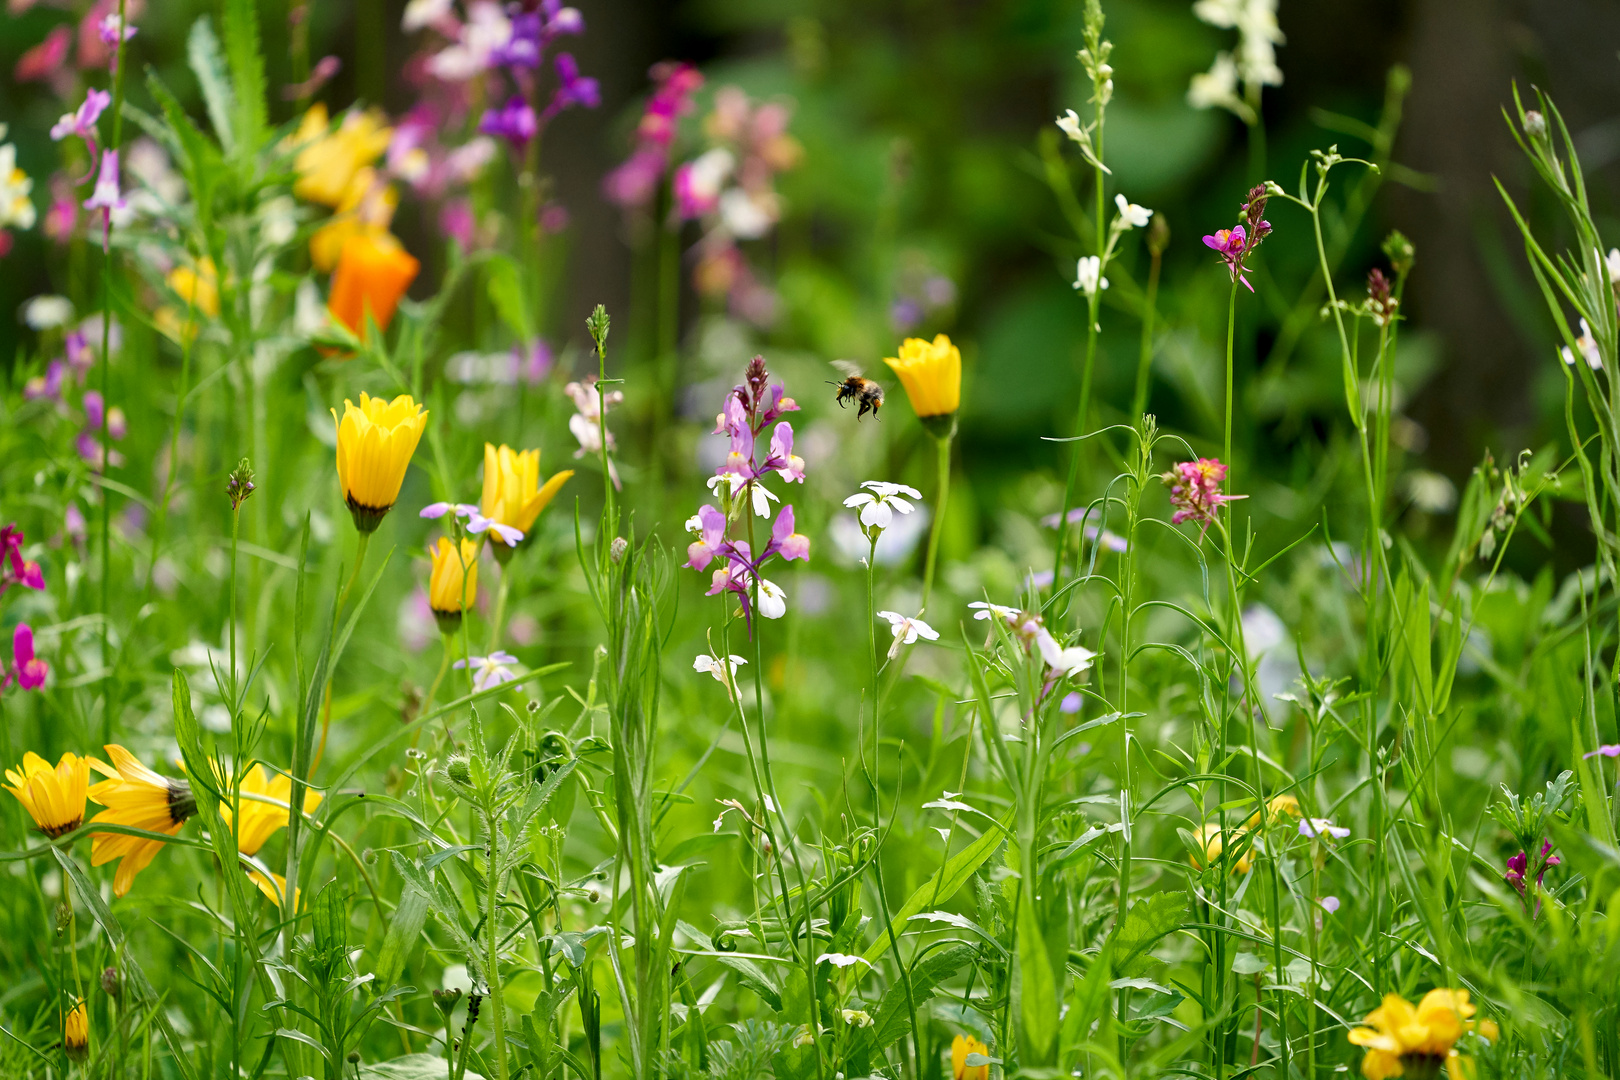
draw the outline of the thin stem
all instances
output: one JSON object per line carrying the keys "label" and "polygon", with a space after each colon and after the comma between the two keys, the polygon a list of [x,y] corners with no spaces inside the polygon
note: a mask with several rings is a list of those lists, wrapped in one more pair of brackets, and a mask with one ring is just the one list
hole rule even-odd
{"label": "thin stem", "polygon": [[1138,422],[1146,410],[1153,352],[1153,332],[1156,313],[1156,298],[1162,262],[1162,253],[1152,248],[1150,243],[1151,262],[1144,304],[1144,311],[1139,359],[1130,420],[1133,424]]}
{"label": "thin stem", "polygon": [[497,920],[500,889],[498,826],[498,816],[492,808],[486,807],[485,812],[489,845],[488,856],[486,929],[488,936],[487,965],[494,1029],[494,1048],[498,1078],[507,1080],[509,1074],[506,1055],[503,986],[498,968],[500,935]]}
{"label": "thin stem", "polygon": [[1235,306],[1239,278],[1234,276],[1229,293],[1228,322],[1225,359],[1225,410],[1223,452],[1222,462],[1226,464],[1228,491],[1232,490],[1231,481],[1233,464],[1232,457],[1233,402],[1234,392],[1234,352]]}
{"label": "thin stem", "polygon": [[951,461],[951,446],[953,439],[954,432],[935,438],[937,454],[937,468],[939,479],[939,494],[929,539],[925,567],[922,607],[926,611],[937,566],[938,547],[947,512],[950,483]]}

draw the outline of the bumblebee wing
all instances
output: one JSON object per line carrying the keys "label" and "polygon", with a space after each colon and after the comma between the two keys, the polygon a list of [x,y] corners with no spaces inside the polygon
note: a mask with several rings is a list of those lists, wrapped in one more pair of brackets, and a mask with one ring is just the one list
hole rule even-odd
{"label": "bumblebee wing", "polygon": [[840,374],[846,377],[854,376],[859,378],[862,374],[861,367],[852,361],[843,359],[837,359],[830,362]]}

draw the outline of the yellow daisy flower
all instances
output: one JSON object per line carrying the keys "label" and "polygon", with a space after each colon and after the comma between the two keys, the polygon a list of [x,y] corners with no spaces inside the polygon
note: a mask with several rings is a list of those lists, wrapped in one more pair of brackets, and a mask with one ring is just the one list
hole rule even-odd
{"label": "yellow daisy flower", "polygon": [[1476,1008],[1469,1001],[1468,990],[1439,988],[1429,991],[1416,1007],[1397,994],[1386,994],[1380,1007],[1369,1013],[1364,1022],[1368,1026],[1352,1029],[1348,1036],[1350,1043],[1367,1048],[1361,1071],[1366,1080],[1379,1080],[1411,1074],[1434,1076],[1444,1064],[1449,1075],[1460,1078],[1471,1067],[1471,1059],[1456,1052],[1454,1044],[1468,1031],[1475,1031],[1494,1042],[1500,1032],[1493,1021],[1472,1021]]}
{"label": "yellow daisy flower", "polygon": [[[96,770],[109,778],[89,788],[89,799],[107,808],[91,819],[91,824],[121,825],[174,836],[197,809],[188,780],[165,777],[149,769],[123,746],[110,744],[105,747],[115,769],[93,760]],[[99,866],[115,859],[121,859],[114,879],[114,896],[126,895],[136,875],[149,864],[164,843],[153,839],[114,833],[92,833],[92,865]]]}
{"label": "yellow daisy flower", "polygon": [[379,181],[376,170],[368,166],[358,171],[332,217],[311,236],[309,248],[312,265],[322,273],[329,273],[337,266],[346,241],[351,236],[367,234],[387,234],[399,200],[398,190],[392,185]]}
{"label": "yellow daisy flower", "polygon": [[932,343],[923,339],[909,338],[902,343],[899,358],[886,358],[885,363],[891,367],[900,379],[917,416],[925,422],[935,419],[947,427],[960,405],[961,359],[959,350],[945,334],[939,334]]}
{"label": "yellow daisy flower", "polygon": [[[527,534],[539,515],[573,474],[573,470],[563,470],[551,476],[542,486],[539,481],[540,450],[534,449],[518,452],[505,445],[498,447],[486,442],[484,460],[484,478],[480,509],[484,517]],[[497,557],[501,557],[503,547],[510,553],[511,547],[497,543],[494,548]]]}
{"label": "yellow daisy flower", "polygon": [[957,1034],[953,1039],[951,1050],[952,1072],[953,1080],[988,1080],[989,1072],[989,1064],[968,1066],[965,1059],[971,1054],[989,1055],[988,1046],[973,1036]]}
{"label": "yellow daisy flower", "polygon": [[478,544],[470,539],[461,539],[459,558],[448,538],[440,537],[435,545],[429,548],[432,564],[429,589],[430,606],[444,634],[453,633],[459,625],[463,612],[473,604],[476,597]]}
{"label": "yellow daisy flower", "polygon": [[[280,773],[271,773],[261,765],[255,765],[244,775],[240,789],[241,821],[239,827],[233,826],[231,807],[221,804],[220,813],[227,828],[233,828],[239,852],[254,857],[272,835],[288,824],[292,781],[290,777]],[[265,873],[252,868],[247,874],[265,896],[279,907],[285,890],[285,878],[272,872],[267,880]],[[322,800],[321,794],[306,789],[303,812],[308,815]],[[250,796],[276,801],[268,802]]]}
{"label": "yellow daisy flower", "polygon": [[21,768],[6,770],[7,789],[21,802],[42,832],[54,839],[74,830],[82,823],[91,760],[69,752],[62,755],[54,770],[45,759],[30,751],[25,754]]}
{"label": "yellow daisy flower", "polygon": [[408,395],[401,395],[389,401],[362,393],[359,407],[345,399],[345,412],[340,420],[332,409],[337,433],[336,459],[341,489],[357,528],[364,533],[373,532],[397,499],[408,465],[425,428],[427,412]]}
{"label": "yellow daisy flower", "polygon": [[64,1032],[63,1043],[67,1056],[76,1063],[84,1060],[88,1053],[89,1025],[86,1004],[82,1001],[77,1001],[64,1017]]}

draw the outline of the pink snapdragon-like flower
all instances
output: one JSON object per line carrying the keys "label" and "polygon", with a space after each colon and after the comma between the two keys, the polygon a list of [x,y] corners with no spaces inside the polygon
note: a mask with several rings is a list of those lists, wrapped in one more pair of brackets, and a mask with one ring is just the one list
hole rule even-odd
{"label": "pink snapdragon-like flower", "polygon": [[0,595],[13,584],[37,590],[43,590],[45,586],[41,568],[37,562],[22,559],[21,549],[25,538],[23,532],[13,523],[0,528]]}
{"label": "pink snapdragon-like flower", "polygon": [[762,558],[778,555],[785,561],[796,559],[808,561],[810,545],[809,538],[795,531],[796,525],[792,505],[785,505],[779,512],[773,525],[771,541],[767,546]]}
{"label": "pink snapdragon-like flower", "polygon": [[62,360],[54,359],[48,364],[45,374],[31,377],[24,385],[24,400],[46,399],[59,402],[64,381],[65,366]]}
{"label": "pink snapdragon-like flower", "polygon": [[1253,287],[1246,277],[1247,259],[1273,229],[1263,216],[1268,196],[1264,185],[1258,185],[1249,191],[1247,201],[1239,208],[1243,222],[1230,229],[1223,229],[1202,238],[1205,245],[1218,253],[1227,267],[1233,282],[1240,282],[1253,293]]}
{"label": "pink snapdragon-like flower", "polygon": [[19,623],[13,632],[13,666],[0,681],[0,691],[15,683],[25,690],[35,690],[41,687],[49,673],[49,665],[43,660],[37,658],[34,651],[33,632],[27,623]]}
{"label": "pink snapdragon-like flower", "polygon": [[704,570],[718,557],[722,555],[725,542],[726,520],[719,510],[708,504],[703,504],[697,514],[686,523],[688,531],[697,537],[688,547],[688,560],[686,566],[695,570]]}
{"label": "pink snapdragon-like flower", "polygon": [[109,149],[102,153],[99,175],[91,196],[83,204],[84,208],[91,211],[104,210],[104,250],[108,245],[110,238],[111,219],[114,212],[124,209],[126,202],[121,193],[119,183],[119,150]]}
{"label": "pink snapdragon-like flower", "polygon": [[770,445],[770,454],[761,471],[775,470],[784,481],[803,483],[805,478],[804,471],[805,464],[803,458],[793,453],[793,431],[789,422],[783,421],[776,425]]}
{"label": "pink snapdragon-like flower", "polygon": [[66,73],[63,66],[73,41],[73,33],[70,27],[63,25],[53,29],[43,41],[26,51],[14,67],[14,79],[19,82],[42,81],[60,82]]}
{"label": "pink snapdragon-like flower", "polygon": [[1227,473],[1227,466],[1216,459],[1201,459],[1191,462],[1183,462],[1161,476],[1161,480],[1170,488],[1171,503],[1174,508],[1172,523],[1179,524],[1188,520],[1197,521],[1205,532],[1216,520],[1218,511],[1225,503],[1247,497],[1226,495],[1220,492],[1220,485]]}
{"label": "pink snapdragon-like flower", "polygon": [[52,141],[60,141],[71,136],[83,138],[88,145],[93,156],[96,152],[97,140],[97,122],[112,100],[110,92],[90,88],[84,101],[75,112],[63,115],[50,131]]}
{"label": "pink snapdragon-like flower", "polygon": [[[1515,887],[1521,896],[1525,893],[1525,882],[1528,872],[1528,857],[1526,852],[1522,850],[1508,860],[1504,880]],[[1553,847],[1552,841],[1548,840],[1543,843],[1540,853],[1544,860],[1541,864],[1536,876],[1536,884],[1538,888],[1542,886],[1545,873],[1549,867],[1562,864],[1559,855],[1549,855]]]}
{"label": "pink snapdragon-like flower", "polygon": [[[651,203],[660,180],[668,167],[671,148],[678,130],[679,118],[692,111],[692,97],[703,84],[703,76],[691,64],[663,62],[654,66],[649,73],[657,86],[649,99],[636,132],[637,144],[630,156],[604,179],[604,192],[609,201],[628,208],[643,208]],[[677,199],[679,199],[679,174],[677,174]]]}

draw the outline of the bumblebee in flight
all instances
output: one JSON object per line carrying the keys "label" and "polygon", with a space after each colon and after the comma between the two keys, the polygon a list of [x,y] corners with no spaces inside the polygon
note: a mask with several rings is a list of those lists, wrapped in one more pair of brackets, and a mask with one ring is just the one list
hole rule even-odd
{"label": "bumblebee in flight", "polygon": [[847,361],[833,361],[833,365],[845,376],[841,382],[828,382],[837,388],[835,401],[843,408],[851,401],[859,403],[857,421],[869,411],[876,417],[884,401],[884,391],[878,383],[864,377],[857,366]]}

